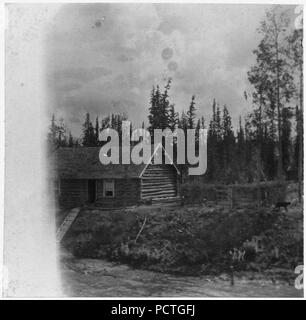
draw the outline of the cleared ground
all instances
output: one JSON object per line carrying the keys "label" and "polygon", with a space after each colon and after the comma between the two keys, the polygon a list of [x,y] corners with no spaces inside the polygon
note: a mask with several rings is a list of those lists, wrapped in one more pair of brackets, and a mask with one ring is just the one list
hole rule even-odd
{"label": "cleared ground", "polygon": [[229,276],[224,274],[217,277],[207,276],[196,277],[184,276],[179,276],[137,269],[133,269],[126,265],[119,265],[96,259],[76,259],[64,252],[61,259],[62,279],[63,290],[65,295],[73,297],[184,297],[293,297],[303,297],[303,291],[295,289],[293,285],[288,283],[257,278],[253,280],[249,280],[250,274],[236,278],[234,286],[231,286]]}
{"label": "cleared ground", "polygon": [[[180,208],[166,208],[140,207],[133,211],[111,212],[83,209],[62,244],[61,265],[63,289],[66,296],[99,297],[250,297],[303,297],[303,292],[294,288],[294,268],[302,263],[303,223],[303,209],[299,206],[292,206],[286,211],[276,212],[269,210],[246,209],[231,211],[217,207],[193,206]],[[254,235],[261,235],[264,241],[263,251],[246,260],[235,271],[235,279],[233,287],[228,274],[230,261],[228,251]]]}

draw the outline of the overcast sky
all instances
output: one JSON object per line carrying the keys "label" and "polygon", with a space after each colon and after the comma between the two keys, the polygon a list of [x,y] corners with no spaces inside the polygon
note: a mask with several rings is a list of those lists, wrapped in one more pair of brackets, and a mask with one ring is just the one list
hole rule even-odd
{"label": "overcast sky", "polygon": [[60,7],[50,26],[47,39],[48,65],[48,86],[52,94],[50,113],[53,107],[57,118],[63,116],[75,136],[81,135],[80,127],[86,112],[90,112],[93,122],[96,115],[104,116],[112,112],[117,113],[125,112],[135,125],[140,125],[143,120],[147,121],[149,95],[153,85],[164,85],[166,78],[170,77],[174,80],[169,96],[179,112],[188,108],[192,94],[196,95],[196,105],[199,116],[204,115],[209,122],[213,97],[221,106],[227,104],[236,124],[239,115],[245,115],[250,108],[242,93],[249,87],[246,73],[255,60],[252,52],[256,47],[260,38],[256,31],[269,6],[261,5],[151,4],[68,4]]}

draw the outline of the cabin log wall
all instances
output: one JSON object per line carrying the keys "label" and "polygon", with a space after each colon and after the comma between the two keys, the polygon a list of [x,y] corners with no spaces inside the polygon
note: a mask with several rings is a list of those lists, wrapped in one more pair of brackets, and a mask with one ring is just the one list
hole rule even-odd
{"label": "cabin log wall", "polygon": [[62,179],[60,180],[59,195],[59,205],[62,207],[67,208],[71,208],[83,205],[87,200],[87,180],[83,179]]}
{"label": "cabin log wall", "polygon": [[141,198],[144,199],[165,198],[169,198],[178,196],[178,176],[175,167],[172,165],[159,165],[149,164],[145,170],[142,176],[141,187]]}
{"label": "cabin log wall", "polygon": [[[107,208],[111,208],[129,206],[134,205],[138,203],[140,199],[140,179],[115,179],[115,196],[109,198],[103,197],[103,179],[97,179],[96,182],[96,200],[93,205],[102,207]],[[84,205],[84,204],[88,203],[88,179],[61,179],[60,183],[59,206],[66,208],[71,208]]]}
{"label": "cabin log wall", "polygon": [[97,181],[97,199],[95,205],[105,208],[122,207],[129,206],[137,204],[140,199],[140,179],[115,179],[115,196],[109,198],[103,197],[103,179]]}

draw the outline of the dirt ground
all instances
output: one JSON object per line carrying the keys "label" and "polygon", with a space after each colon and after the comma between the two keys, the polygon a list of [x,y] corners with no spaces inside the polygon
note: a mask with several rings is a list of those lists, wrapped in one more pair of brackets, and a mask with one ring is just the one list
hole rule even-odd
{"label": "dirt ground", "polygon": [[231,285],[228,275],[224,274],[217,277],[209,276],[194,277],[186,276],[179,276],[136,269],[133,269],[126,265],[120,265],[98,259],[76,259],[66,252],[62,252],[61,259],[62,288],[65,295],[72,297],[225,297],[303,297],[303,291],[295,289],[293,285],[288,283],[257,278],[249,281],[249,277],[243,277],[235,278],[234,286]]}

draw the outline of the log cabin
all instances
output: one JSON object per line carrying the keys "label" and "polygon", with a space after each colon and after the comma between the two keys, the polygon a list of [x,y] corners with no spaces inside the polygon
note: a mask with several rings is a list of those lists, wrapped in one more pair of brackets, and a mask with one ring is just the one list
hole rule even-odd
{"label": "log cabin", "polygon": [[132,164],[113,164],[103,165],[99,159],[99,155],[100,147],[81,147],[77,148],[60,148],[55,153],[55,181],[57,200],[60,207],[69,208],[86,205],[101,207],[106,209],[132,206],[144,203],[177,201],[180,197],[180,186],[181,180],[180,173],[175,164],[153,164],[153,156],[157,149],[152,154],[151,163],[138,165]]}

